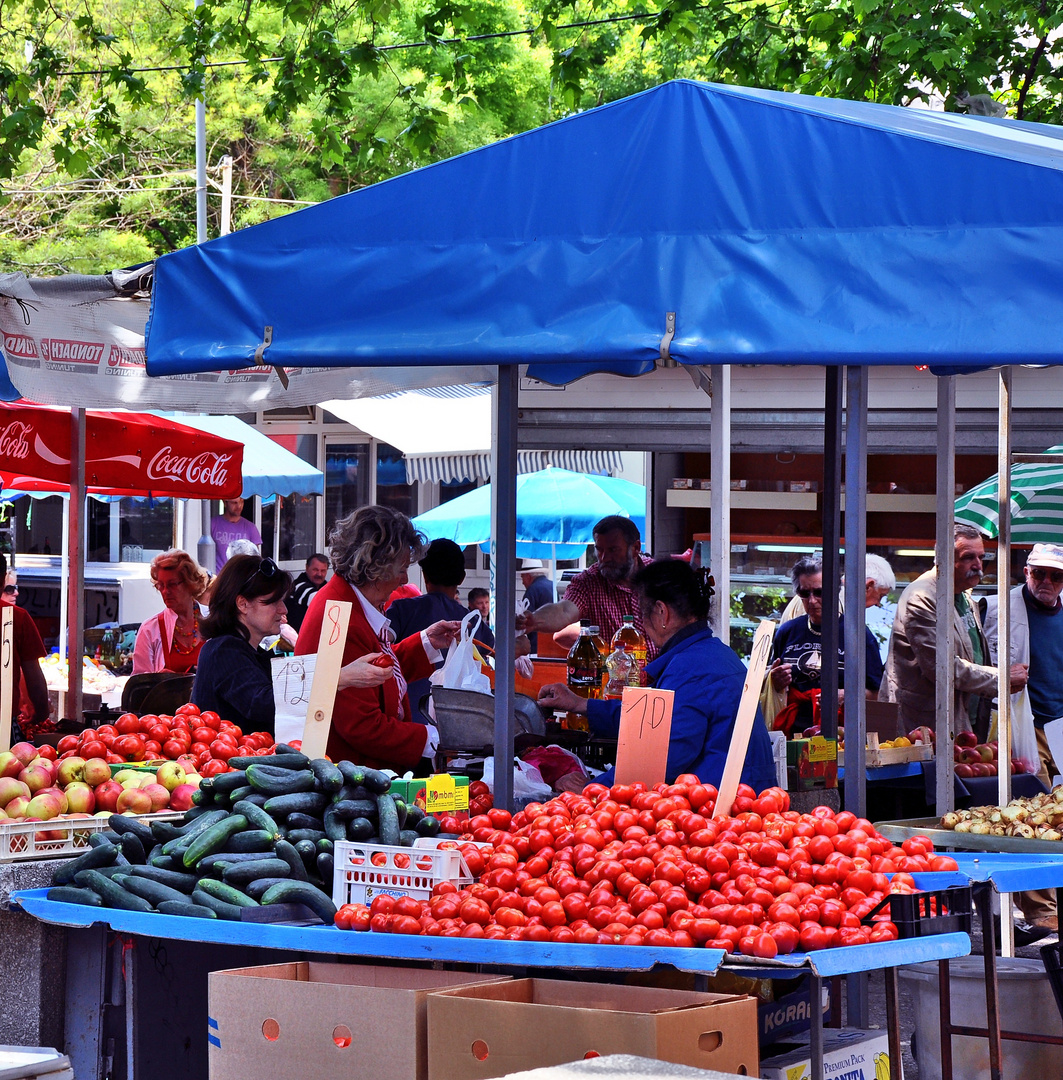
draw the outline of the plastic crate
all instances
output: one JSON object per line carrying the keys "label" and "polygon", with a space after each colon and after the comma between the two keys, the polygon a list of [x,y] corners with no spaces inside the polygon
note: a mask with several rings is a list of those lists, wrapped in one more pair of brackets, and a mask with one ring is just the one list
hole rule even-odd
{"label": "plastic crate", "polygon": [[[108,818],[58,818],[45,821],[26,822],[15,820],[0,821],[0,863],[77,855],[89,847],[89,835],[108,829]],[[138,816],[139,821],[177,821],[183,819],[183,812],[163,811],[158,813]]]}
{"label": "plastic crate", "polygon": [[889,904],[891,921],[896,925],[900,939],[930,936],[934,934],[959,932],[970,933],[972,925],[972,890],[966,886],[954,886],[945,889],[923,891],[907,894],[889,894],[861,921],[865,924],[870,924],[875,914]]}
{"label": "plastic crate", "polygon": [[348,903],[369,904],[375,895],[408,896],[417,899],[429,899],[437,882],[450,881],[460,888],[472,883],[474,879],[460,851],[454,848],[418,844],[412,847],[373,844],[350,841],[337,841],[334,847],[334,877],[333,900],[337,908]]}

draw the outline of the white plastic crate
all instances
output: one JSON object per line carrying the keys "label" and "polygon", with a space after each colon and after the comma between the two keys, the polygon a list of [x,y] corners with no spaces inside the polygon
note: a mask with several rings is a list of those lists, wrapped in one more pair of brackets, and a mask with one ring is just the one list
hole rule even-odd
{"label": "white plastic crate", "polygon": [[437,882],[452,881],[459,889],[472,883],[474,879],[460,851],[455,848],[436,847],[433,839],[428,844],[411,847],[382,845],[350,841],[337,841],[334,847],[334,878],[333,901],[337,907],[351,903],[369,904],[376,895],[408,896],[417,899],[429,899]]}
{"label": "white plastic crate", "polygon": [[[31,860],[78,855],[89,847],[89,835],[106,830],[109,826],[109,819],[92,817],[88,818],[58,818],[45,821],[24,822],[15,819],[0,821],[0,862]],[[184,812],[162,811],[157,813],[137,816],[139,820],[149,823],[153,821],[180,821]]]}

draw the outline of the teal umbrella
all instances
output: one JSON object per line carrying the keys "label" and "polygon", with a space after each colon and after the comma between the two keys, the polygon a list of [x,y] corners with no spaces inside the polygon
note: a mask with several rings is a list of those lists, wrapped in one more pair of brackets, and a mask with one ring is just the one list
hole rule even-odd
{"label": "teal umbrella", "polygon": [[[1011,541],[1019,545],[1045,542],[1060,543],[1063,539],[1063,444],[1048,448],[1046,454],[1060,454],[1059,463],[1022,463],[1011,466]],[[999,535],[998,494],[998,473],[957,498],[955,505],[955,521],[972,525],[991,538]]]}
{"label": "teal umbrella", "polygon": [[[645,533],[646,491],[644,486],[618,478],[549,468],[517,476],[517,556],[524,558],[557,559],[578,558],[593,539],[592,530],[595,523],[605,516],[616,515],[632,519],[641,533]],[[447,538],[461,545],[480,544],[486,551],[490,541],[491,484],[487,484],[439,506],[414,519],[414,525],[430,539]]]}

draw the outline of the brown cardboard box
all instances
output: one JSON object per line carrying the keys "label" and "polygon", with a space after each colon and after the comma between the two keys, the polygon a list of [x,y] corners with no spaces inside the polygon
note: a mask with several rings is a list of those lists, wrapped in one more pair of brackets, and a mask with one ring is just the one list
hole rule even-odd
{"label": "brown cardboard box", "polygon": [[305,961],[213,972],[208,975],[209,1080],[334,1080],[342,1076],[358,1076],[360,1080],[427,1080],[426,997],[434,989],[505,980],[509,977],[413,968]]}
{"label": "brown cardboard box", "polygon": [[522,1070],[561,1064],[596,1055],[629,1054],[725,1072],[759,1075],[756,999],[749,997],[632,986],[530,979],[431,993],[428,1000],[429,1080],[483,1080]]}

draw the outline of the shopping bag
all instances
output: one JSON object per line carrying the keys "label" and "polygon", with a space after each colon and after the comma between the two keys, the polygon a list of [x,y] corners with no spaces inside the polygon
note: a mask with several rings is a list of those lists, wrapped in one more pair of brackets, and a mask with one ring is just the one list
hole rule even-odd
{"label": "shopping bag", "polygon": [[1011,757],[1021,761],[1025,764],[1027,772],[1036,773],[1040,771],[1040,763],[1033,715],[1027,688],[1024,687],[1020,692],[1011,696]]}
{"label": "shopping bag", "polygon": [[460,635],[448,650],[443,667],[434,672],[429,681],[434,685],[440,685],[446,688],[468,690],[483,693],[491,693],[491,684],[487,676],[483,674],[480,663],[476,658],[473,642],[473,637],[482,620],[479,611],[471,611],[462,621]]}

